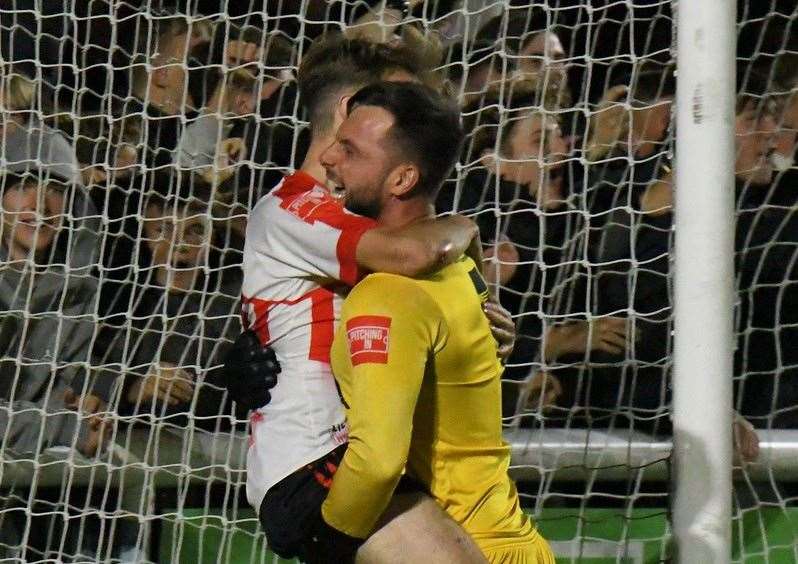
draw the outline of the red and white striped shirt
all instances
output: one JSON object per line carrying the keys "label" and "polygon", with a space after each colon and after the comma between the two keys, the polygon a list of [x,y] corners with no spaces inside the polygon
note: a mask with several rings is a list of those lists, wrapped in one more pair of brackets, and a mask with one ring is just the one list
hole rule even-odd
{"label": "red and white striped shirt", "polygon": [[329,452],[348,439],[345,417],[330,365],[330,350],[344,295],[360,279],[355,252],[360,236],[375,225],[372,220],[350,213],[310,176],[300,171],[284,178],[276,188],[257,203],[249,217],[243,258],[242,315],[244,326],[255,330],[262,344],[273,347],[282,368],[277,385],[271,390],[272,402],[252,414],[247,469],[247,497],[251,505],[258,509],[268,489],[296,470]]}

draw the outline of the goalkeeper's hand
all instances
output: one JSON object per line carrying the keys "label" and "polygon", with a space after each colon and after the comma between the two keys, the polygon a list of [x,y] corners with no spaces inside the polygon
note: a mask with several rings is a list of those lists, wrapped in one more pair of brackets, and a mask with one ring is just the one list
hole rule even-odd
{"label": "goalkeeper's hand", "polygon": [[271,399],[269,390],[276,385],[281,368],[274,352],[271,348],[262,346],[256,334],[251,330],[247,330],[240,334],[225,357],[222,369],[222,379],[231,398],[239,404],[250,410],[259,408],[268,404]]}
{"label": "goalkeeper's hand", "polygon": [[313,521],[310,525],[310,536],[307,546],[306,560],[310,562],[334,562],[338,564],[354,564],[357,551],[366,540],[347,535],[327,523],[320,508]]}

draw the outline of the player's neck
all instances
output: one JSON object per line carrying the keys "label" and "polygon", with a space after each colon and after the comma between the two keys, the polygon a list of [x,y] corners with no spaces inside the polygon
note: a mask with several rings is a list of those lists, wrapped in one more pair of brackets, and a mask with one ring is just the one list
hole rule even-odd
{"label": "player's neck", "polygon": [[396,228],[400,228],[417,221],[430,218],[435,217],[435,210],[433,205],[426,197],[418,197],[404,200],[394,199],[389,200],[383,208],[378,220],[381,227]]}
{"label": "player's neck", "polygon": [[334,142],[334,136],[324,136],[320,138],[314,135],[303,162],[300,169],[303,172],[309,175],[322,185],[326,185],[327,177],[326,172],[320,161],[321,154]]}

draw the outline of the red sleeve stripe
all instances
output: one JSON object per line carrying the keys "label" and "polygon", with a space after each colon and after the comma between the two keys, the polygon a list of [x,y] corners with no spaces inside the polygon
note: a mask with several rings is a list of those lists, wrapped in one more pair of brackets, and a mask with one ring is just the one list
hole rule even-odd
{"label": "red sleeve stripe", "polygon": [[334,335],[335,326],[334,293],[324,288],[319,288],[308,294],[312,304],[312,320],[310,344],[309,359],[330,364],[330,356]]}
{"label": "red sleeve stripe", "polygon": [[285,178],[281,187],[274,194],[281,199],[281,207],[311,225],[317,221],[341,231],[336,246],[336,256],[340,267],[339,280],[351,287],[357,283],[362,275],[357,265],[356,250],[363,233],[377,225],[373,220],[347,212],[342,205],[325,191],[321,198],[316,196],[302,198],[306,193],[319,185],[313,178],[300,171]]}

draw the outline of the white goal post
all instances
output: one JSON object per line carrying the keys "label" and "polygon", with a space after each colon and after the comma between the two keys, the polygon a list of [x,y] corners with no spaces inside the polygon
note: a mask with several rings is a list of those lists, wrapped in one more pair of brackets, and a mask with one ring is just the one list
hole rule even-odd
{"label": "white goal post", "polygon": [[684,564],[696,562],[719,563],[731,561],[732,471],[732,409],[734,266],[734,134],[735,12],[733,3],[724,0],[680,1],[676,5],[677,39],[676,160],[674,290],[674,399],[673,403],[675,484],[673,522],[677,561]]}

